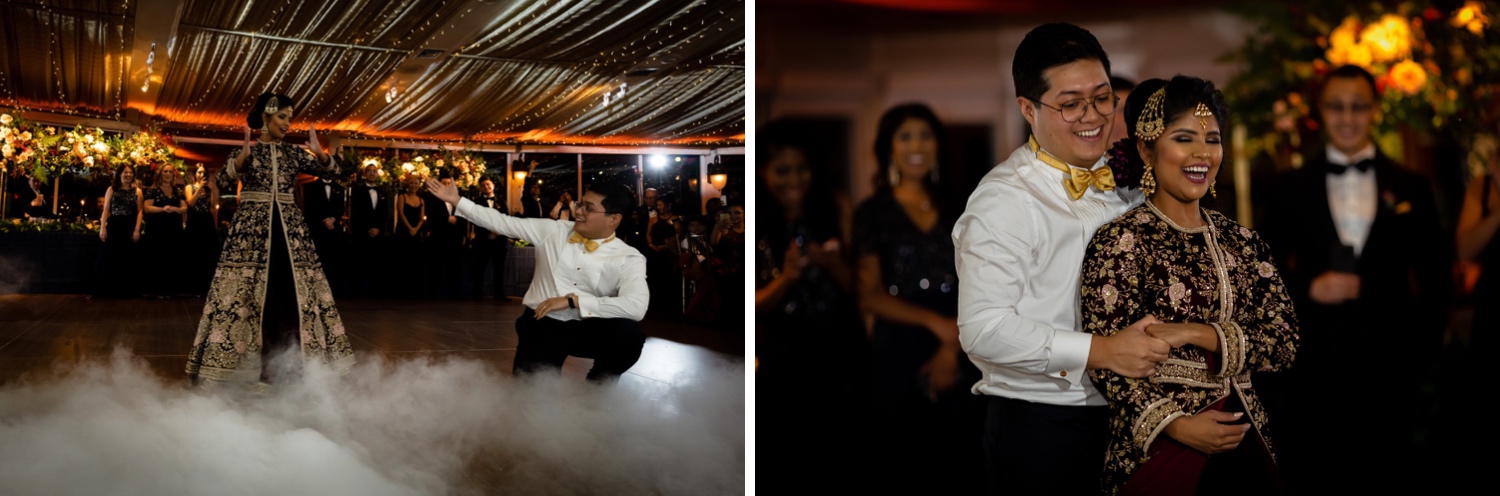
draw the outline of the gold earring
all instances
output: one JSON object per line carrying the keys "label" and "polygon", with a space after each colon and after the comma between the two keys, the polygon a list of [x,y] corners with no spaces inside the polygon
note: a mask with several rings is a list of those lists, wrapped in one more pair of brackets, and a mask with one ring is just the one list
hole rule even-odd
{"label": "gold earring", "polygon": [[1208,187],[1209,192],[1212,197],[1216,198],[1216,196],[1215,185],[1216,181],[1211,181]]}
{"label": "gold earring", "polygon": [[1150,197],[1154,192],[1156,188],[1156,184],[1152,167],[1148,161],[1145,165],[1141,181],[1141,188],[1147,197]]}
{"label": "gold earring", "polygon": [[899,184],[900,180],[900,174],[896,166],[891,166],[888,170],[888,178],[890,186],[894,188]]}

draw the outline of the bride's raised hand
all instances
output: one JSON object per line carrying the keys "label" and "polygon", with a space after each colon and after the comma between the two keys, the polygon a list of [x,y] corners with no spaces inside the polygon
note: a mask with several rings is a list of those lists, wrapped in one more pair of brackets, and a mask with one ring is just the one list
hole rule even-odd
{"label": "bride's raised hand", "polygon": [[309,136],[308,147],[320,160],[326,158],[326,154],[319,142],[314,127],[310,125],[308,136]]}

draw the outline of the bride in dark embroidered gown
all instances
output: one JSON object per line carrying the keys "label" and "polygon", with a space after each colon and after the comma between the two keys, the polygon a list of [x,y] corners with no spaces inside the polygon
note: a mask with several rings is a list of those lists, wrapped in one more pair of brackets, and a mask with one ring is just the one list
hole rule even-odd
{"label": "bride in dark embroidered gown", "polygon": [[1101,227],[1087,246],[1081,279],[1080,305],[1084,330],[1105,336],[1128,331],[1127,324],[1152,315],[1161,322],[1146,326],[1145,332],[1173,346],[1167,359],[1157,364],[1150,378],[1128,378],[1107,369],[1090,370],[1090,375],[1111,406],[1110,435],[1102,487],[1106,495],[1265,495],[1285,493],[1275,459],[1268,414],[1251,382],[1251,372],[1281,371],[1291,366],[1300,340],[1294,307],[1266,244],[1256,232],[1200,205],[1202,197],[1213,192],[1214,179],[1223,161],[1227,110],[1218,91],[1206,80],[1178,75],[1170,81],[1146,80],[1132,92],[1124,108],[1131,135],[1117,143],[1110,165],[1116,173],[1117,187],[1140,187],[1147,201]]}
{"label": "bride in dark embroidered gown", "polygon": [[276,379],[267,369],[269,358],[289,347],[299,351],[287,366],[295,371],[308,362],[319,362],[339,372],[347,371],[355,363],[352,349],[300,210],[293,203],[293,190],[298,173],[317,175],[334,172],[335,162],[322,150],[313,131],[309,130],[309,152],[282,140],[291,125],[294,102],[288,96],[265,93],[258,98],[246,122],[262,131],[253,145],[247,128],[244,147],[234,150],[217,177],[221,189],[241,182],[241,200],[226,239],[185,370],[195,384],[205,384],[204,380],[246,383]]}

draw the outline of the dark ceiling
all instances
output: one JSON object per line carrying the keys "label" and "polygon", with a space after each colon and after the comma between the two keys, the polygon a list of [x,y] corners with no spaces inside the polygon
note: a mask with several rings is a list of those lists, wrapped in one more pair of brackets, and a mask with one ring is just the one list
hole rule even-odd
{"label": "dark ceiling", "polygon": [[119,121],[138,126],[158,125],[177,135],[235,137],[256,95],[270,90],[297,100],[294,132],[308,125],[354,138],[533,144],[620,145],[743,145],[745,137],[745,3],[741,0],[437,0],[228,1],[206,0],[19,0],[0,3],[0,108]]}

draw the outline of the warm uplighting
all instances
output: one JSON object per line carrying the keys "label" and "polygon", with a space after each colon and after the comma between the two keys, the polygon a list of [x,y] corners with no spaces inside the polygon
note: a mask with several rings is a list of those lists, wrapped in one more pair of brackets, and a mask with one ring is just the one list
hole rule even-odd
{"label": "warm uplighting", "polygon": [[720,173],[718,174],[711,174],[709,177],[711,185],[718,190],[722,190],[725,186],[727,182],[727,174]]}
{"label": "warm uplighting", "polygon": [[513,175],[516,181],[524,181],[527,176],[527,172],[523,171],[515,171]]}

